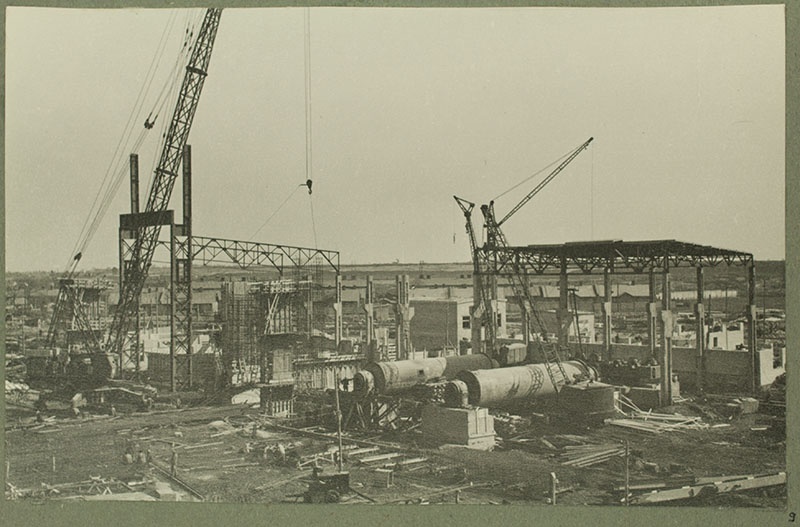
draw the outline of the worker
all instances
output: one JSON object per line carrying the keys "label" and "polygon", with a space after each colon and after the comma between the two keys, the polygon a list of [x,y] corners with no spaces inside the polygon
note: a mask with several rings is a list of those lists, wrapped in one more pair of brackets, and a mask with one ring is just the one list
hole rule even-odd
{"label": "worker", "polygon": [[312,188],[313,182],[311,179],[307,179],[305,186],[307,186],[308,190],[308,194],[311,195],[312,193]]}
{"label": "worker", "polygon": [[117,416],[117,412],[115,406],[113,405],[111,405],[110,412],[111,417],[115,417]]}

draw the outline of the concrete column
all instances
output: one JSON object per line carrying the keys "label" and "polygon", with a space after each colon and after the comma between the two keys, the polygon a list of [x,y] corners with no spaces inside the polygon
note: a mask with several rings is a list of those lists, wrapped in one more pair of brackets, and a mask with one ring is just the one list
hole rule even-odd
{"label": "concrete column", "polygon": [[567,264],[566,260],[563,256],[561,260],[559,280],[559,306],[557,312],[557,320],[558,328],[557,337],[559,346],[568,346],[568,332],[571,319],[568,302],[568,287]]}
{"label": "concrete column", "polygon": [[335,299],[333,307],[335,314],[335,342],[338,350],[339,343],[342,339],[342,281],[340,273],[337,272],[335,278]]}
{"label": "concrete column", "polygon": [[[522,304],[521,311],[521,326],[523,334],[523,340],[526,346],[530,343],[530,315],[529,311],[532,307],[528,301],[528,298],[524,298],[520,303]],[[521,279],[523,282],[523,288],[526,295],[531,296],[529,278],[526,268],[522,272]]]}
{"label": "concrete column", "polygon": [[[487,345],[487,351],[494,359],[497,355],[498,351],[497,339],[498,329],[497,319],[498,311],[498,291],[497,276],[493,270],[490,276],[490,300],[488,308],[490,313],[488,318],[491,325],[491,341]],[[494,269],[497,269],[497,265],[495,261]],[[494,257],[496,261],[496,255]]]}
{"label": "concrete column", "polygon": [[746,314],[746,320],[748,331],[748,339],[747,343],[750,353],[750,385],[751,393],[756,394],[760,387],[759,377],[760,377],[758,358],[757,341],[757,318],[756,295],[756,280],[754,263],[750,262],[747,267],[748,283],[748,304]]}
{"label": "concrete column", "polygon": [[407,358],[411,350],[410,337],[410,321],[413,316],[413,308],[410,307],[410,288],[408,275],[398,275],[396,278],[397,301],[395,306],[396,326],[397,356],[397,360],[403,360]]}
{"label": "concrete column", "polygon": [[661,361],[662,376],[661,388],[662,404],[667,405],[672,404],[672,325],[670,276],[668,267],[665,266],[662,275],[662,300],[661,323]]}
{"label": "concrete column", "polygon": [[604,342],[603,345],[603,360],[611,360],[612,326],[612,300],[613,296],[612,283],[612,271],[608,266],[604,270],[604,300],[602,305]]}
{"label": "concrete column", "polygon": [[702,266],[696,267],[696,283],[697,295],[695,307],[696,329],[696,349],[697,353],[696,360],[696,381],[697,389],[702,392],[705,387],[706,368],[705,345],[705,337],[706,331],[705,327],[704,300],[704,271]]}
{"label": "concrete column", "polygon": [[[482,286],[481,282],[482,278],[480,274],[474,270],[473,273],[473,303],[470,309],[470,317],[471,339],[472,353],[476,354],[484,352],[483,346],[482,329],[483,311],[484,307],[481,300],[482,296]],[[475,255],[476,259],[479,256]]]}
{"label": "concrete column", "polygon": [[648,333],[650,353],[651,359],[658,359],[657,352],[657,347],[656,343],[657,339],[657,318],[658,306],[656,300],[656,289],[655,270],[651,268],[649,272],[649,302],[647,306],[648,324]]}
{"label": "concrete column", "polygon": [[365,300],[363,308],[365,312],[365,316],[366,334],[365,338],[366,350],[366,358],[370,361],[375,361],[376,345],[374,331],[374,285],[372,275],[366,276]]}

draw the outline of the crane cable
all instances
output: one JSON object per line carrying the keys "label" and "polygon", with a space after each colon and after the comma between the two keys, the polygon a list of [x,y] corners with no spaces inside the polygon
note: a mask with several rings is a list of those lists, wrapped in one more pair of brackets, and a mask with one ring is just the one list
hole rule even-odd
{"label": "crane cable", "polygon": [[277,208],[264,222],[250,237],[250,239],[254,239],[257,234],[270,222],[297,191],[301,186],[296,186],[292,191]]}
{"label": "crane cable", "polygon": [[[69,275],[73,274],[82,254],[86,249],[97,230],[108,208],[113,197],[116,193],[126,172],[122,159],[121,153],[129,144],[136,120],[140,118],[146,97],[150,91],[157,71],[166,50],[167,38],[174,25],[177,12],[173,11],[168,19],[145,76],[123,132],[90,208],[90,212],[84,223],[79,236],[73,248],[73,255],[66,265]],[[132,153],[137,153],[145,138],[150,127],[145,126],[133,143]],[[145,122],[149,121],[149,115]]]}
{"label": "crane cable", "polygon": [[308,187],[309,202],[313,236],[314,244],[314,249],[318,248],[317,234],[313,202],[313,198],[311,189],[312,183],[312,172],[313,168],[312,161],[312,139],[313,141],[312,126],[313,121],[311,109],[312,105],[311,98],[311,49],[310,36],[311,32],[310,21],[310,8],[306,6],[304,16],[305,88],[306,146],[306,179]]}
{"label": "crane cable", "polygon": [[514,185],[510,188],[500,194],[492,199],[492,201],[495,201],[511,192],[520,186],[544,172],[565,159],[576,150],[574,148],[569,151],[551,163]]}

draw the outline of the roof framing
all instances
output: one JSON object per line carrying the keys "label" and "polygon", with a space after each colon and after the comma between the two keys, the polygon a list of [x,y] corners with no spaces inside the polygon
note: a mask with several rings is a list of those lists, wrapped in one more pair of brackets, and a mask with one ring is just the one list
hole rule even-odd
{"label": "roof framing", "polygon": [[749,266],[753,264],[753,254],[672,240],[656,240],[627,242],[619,240],[573,242],[557,244],[499,247],[484,247],[479,250],[489,264],[489,272],[496,274],[524,273],[542,275],[573,271],[588,274],[604,271],[641,274],[654,270],[667,270],[673,267],[715,267],[723,263],[727,265]]}

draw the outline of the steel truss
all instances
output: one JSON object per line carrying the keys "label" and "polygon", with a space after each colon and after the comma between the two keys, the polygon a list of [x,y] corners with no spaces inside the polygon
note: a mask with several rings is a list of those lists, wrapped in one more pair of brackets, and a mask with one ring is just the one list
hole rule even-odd
{"label": "steel truss", "polygon": [[641,274],[654,270],[661,270],[676,267],[715,267],[723,263],[747,267],[753,265],[753,254],[670,240],[628,242],[614,240],[595,242],[577,242],[561,244],[497,247],[485,247],[481,249],[483,258],[490,264],[489,274],[508,275],[520,272],[537,275],[559,275],[562,271],[562,262],[567,269],[587,274],[608,269],[616,273],[630,273]]}

